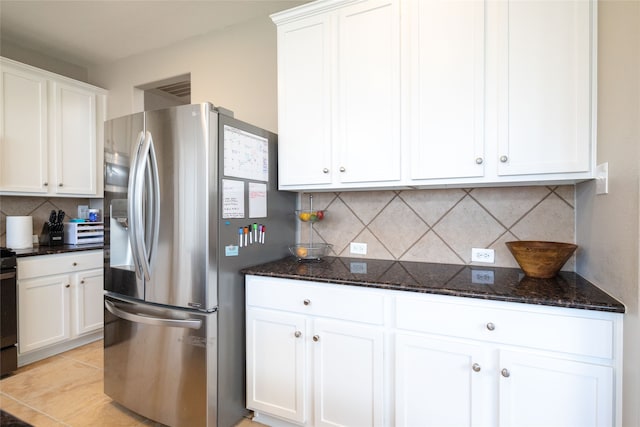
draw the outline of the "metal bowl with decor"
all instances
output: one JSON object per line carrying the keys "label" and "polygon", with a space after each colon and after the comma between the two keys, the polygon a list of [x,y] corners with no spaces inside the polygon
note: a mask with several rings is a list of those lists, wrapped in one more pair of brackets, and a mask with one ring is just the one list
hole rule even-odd
{"label": "metal bowl with decor", "polygon": [[543,241],[513,241],[505,243],[508,248],[527,277],[548,279],[555,276],[574,253],[578,246],[571,243],[567,243]]}
{"label": "metal bowl with decor", "polygon": [[318,261],[325,257],[328,253],[332,245],[324,243],[299,243],[289,247],[291,254],[295,256],[299,261]]}

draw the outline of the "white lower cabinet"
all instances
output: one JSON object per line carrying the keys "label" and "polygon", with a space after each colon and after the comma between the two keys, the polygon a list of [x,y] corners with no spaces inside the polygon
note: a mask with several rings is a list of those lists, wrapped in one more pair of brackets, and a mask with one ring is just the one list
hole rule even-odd
{"label": "white lower cabinet", "polygon": [[415,427],[471,426],[534,427],[598,427],[621,426],[622,356],[622,314],[587,310],[416,293],[253,276],[247,276],[247,407],[256,412],[256,420],[268,425],[341,426],[363,426],[380,425]]}
{"label": "white lower cabinet", "polygon": [[[286,422],[308,426],[382,426],[384,414],[384,332],[381,327],[383,311],[368,312],[382,308],[383,297],[375,293],[359,298],[359,292],[340,293],[337,301],[330,286],[316,286],[303,282],[247,276],[247,407],[257,414],[256,420],[269,424]],[[373,319],[380,319],[379,324],[366,324]]]}
{"label": "white lower cabinet", "polygon": [[398,333],[396,337],[396,352],[395,384],[396,402],[395,409],[397,426],[466,426],[495,425],[495,423],[483,423],[485,419],[491,420],[492,413],[491,384],[486,378],[491,358],[490,353],[479,343],[427,336]]}
{"label": "white lower cabinet", "polygon": [[70,327],[69,320],[71,275],[55,275],[28,279],[19,279],[18,284],[18,299],[19,303],[18,314],[19,318],[18,323],[19,336],[18,341],[20,354],[31,351],[66,340],[70,338]]}
{"label": "white lower cabinet", "polygon": [[614,426],[613,401],[614,371],[613,367],[595,363],[583,362],[564,358],[505,350],[500,352],[499,409],[499,425],[509,427],[532,426],[556,426],[560,427],[571,426],[579,427],[586,426]]}
{"label": "white lower cabinet", "polygon": [[[18,290],[18,344],[19,358],[31,361],[57,353],[55,345],[68,343],[79,337],[101,331],[103,326],[103,256],[102,250],[18,258],[17,286]],[[43,349],[48,349],[37,356],[28,356]],[[68,349],[63,345],[60,351]]]}
{"label": "white lower cabinet", "polygon": [[622,315],[595,311],[437,296],[421,295],[417,297],[397,297],[395,303],[396,332],[395,401],[396,426],[485,426],[520,427],[525,426],[600,427],[621,426],[620,402],[621,362]]}

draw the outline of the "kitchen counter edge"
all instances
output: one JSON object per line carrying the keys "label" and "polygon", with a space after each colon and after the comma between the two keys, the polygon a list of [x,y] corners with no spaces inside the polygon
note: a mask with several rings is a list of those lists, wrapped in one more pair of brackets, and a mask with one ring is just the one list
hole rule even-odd
{"label": "kitchen counter edge", "polygon": [[619,313],[625,313],[626,306],[575,272],[561,272],[553,279],[534,279],[524,276],[521,269],[467,265],[461,265],[334,257],[328,257],[318,262],[299,262],[293,257],[287,257],[279,260],[242,269],[241,274],[262,276],[384,289],[501,301]]}
{"label": "kitchen counter edge", "polygon": [[27,257],[46,255],[52,255],[65,253],[86,251],[95,250],[104,250],[104,244],[85,244],[83,245],[68,245],[48,246],[44,245],[40,246],[34,246],[33,248],[21,249],[12,249],[18,258]]}

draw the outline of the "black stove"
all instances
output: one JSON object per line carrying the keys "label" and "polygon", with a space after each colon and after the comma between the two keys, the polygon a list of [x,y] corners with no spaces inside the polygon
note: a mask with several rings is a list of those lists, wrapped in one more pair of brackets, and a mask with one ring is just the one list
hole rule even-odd
{"label": "black stove", "polygon": [[16,259],[16,253],[6,248],[0,248],[0,341],[1,345],[0,352],[0,375],[3,376],[17,369],[17,294],[16,271],[17,260]]}

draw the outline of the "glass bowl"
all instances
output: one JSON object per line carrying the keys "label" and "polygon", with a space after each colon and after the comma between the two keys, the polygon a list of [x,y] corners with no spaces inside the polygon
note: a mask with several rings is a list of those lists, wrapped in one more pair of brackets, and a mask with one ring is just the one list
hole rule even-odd
{"label": "glass bowl", "polygon": [[288,247],[292,255],[296,257],[299,261],[320,260],[327,255],[332,245],[324,243],[314,243],[310,244],[306,243],[300,243]]}

